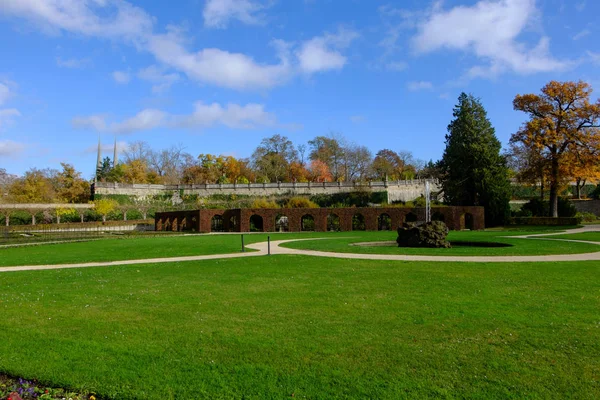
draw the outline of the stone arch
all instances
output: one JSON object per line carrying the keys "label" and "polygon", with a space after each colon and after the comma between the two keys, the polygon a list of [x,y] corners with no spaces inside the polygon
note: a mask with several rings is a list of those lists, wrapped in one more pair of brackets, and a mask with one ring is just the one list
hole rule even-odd
{"label": "stone arch", "polygon": [[327,216],[327,231],[333,231],[337,232],[341,231],[340,218],[338,215],[332,213]]}
{"label": "stone arch", "polygon": [[264,232],[264,226],[263,217],[259,215],[255,214],[251,216],[249,220],[250,232]]}
{"label": "stone arch", "polygon": [[409,212],[405,217],[405,221],[406,223],[413,222],[417,222],[418,218],[416,214],[412,212]]}
{"label": "stone arch", "polygon": [[309,214],[307,214],[301,217],[301,231],[315,231],[315,220],[313,216]]}
{"label": "stone arch", "polygon": [[358,213],[357,213],[353,215],[352,220],[352,230],[355,231],[365,231],[366,229],[366,225],[365,218],[362,214]]}
{"label": "stone arch", "polygon": [[224,220],[222,215],[217,214],[212,217],[211,222],[211,232],[225,232],[224,224]]}
{"label": "stone arch", "polygon": [[466,213],[460,216],[460,225],[461,229],[464,229],[473,230],[474,226],[474,218],[473,214],[469,213]]}
{"label": "stone arch", "polygon": [[289,232],[289,217],[283,214],[278,214],[275,218],[275,227],[277,232]]}
{"label": "stone arch", "polygon": [[392,230],[392,221],[390,215],[386,213],[385,213],[378,215],[378,230],[381,231],[388,231]]}
{"label": "stone arch", "polygon": [[432,217],[431,218],[432,221],[438,221],[445,222],[445,215],[438,211],[438,212],[433,213]]}

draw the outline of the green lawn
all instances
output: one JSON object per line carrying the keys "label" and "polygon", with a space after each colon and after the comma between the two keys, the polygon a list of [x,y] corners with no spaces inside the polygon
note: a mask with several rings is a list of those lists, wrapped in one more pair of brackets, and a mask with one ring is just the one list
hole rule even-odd
{"label": "green lawn", "polygon": [[[385,247],[368,247],[353,245],[362,242],[395,241],[396,232],[348,232],[345,237],[328,240],[301,241],[283,244],[282,246],[296,249],[368,254],[391,254],[457,256],[502,256],[525,255],[564,254],[584,253],[600,251],[600,247],[592,244],[565,242],[547,239],[522,239],[510,238],[510,236],[543,233],[539,231],[519,231],[451,231],[448,236],[449,241],[462,243],[462,247],[457,244],[450,249],[398,248],[393,242]],[[477,247],[473,244],[480,244],[488,242],[504,244],[510,247]],[[565,238],[571,238],[571,235],[564,235]]]}
{"label": "green lawn", "polygon": [[587,232],[575,234],[565,235],[558,235],[552,236],[549,238],[561,239],[580,240],[587,241],[600,242],[600,231],[598,232]]}
{"label": "green lawn", "polygon": [[103,396],[116,399],[283,398],[473,398],[488,399],[527,398],[600,398],[600,301],[597,282],[600,266],[597,262],[497,264],[421,263],[326,259],[301,256],[266,257],[153,265],[0,273],[0,372],[39,380],[61,387],[90,389]]}
{"label": "green lawn", "polygon": [[[198,255],[235,253],[241,251],[241,235],[165,235],[163,236],[128,236],[84,242],[52,244],[46,244],[34,246],[0,248],[0,266],[33,265],[108,261]],[[244,239],[246,244],[258,241],[267,241],[267,235],[244,234]],[[298,233],[296,234],[286,234],[288,238],[319,236],[314,233]],[[274,239],[279,234],[270,234]]]}
{"label": "green lawn", "polygon": [[[72,243],[50,244],[35,246],[0,248],[0,266],[33,265],[108,261],[198,255],[235,253],[241,251],[241,235],[170,235],[149,237],[137,236]],[[503,242],[514,246],[499,248],[481,248],[463,247],[451,249],[400,249],[396,247],[382,248],[365,248],[349,246],[350,242],[393,241],[396,237],[396,232],[356,232],[316,233],[312,232],[294,233],[244,234],[245,244],[266,241],[268,235],[273,240],[319,237],[331,238],[335,240],[299,242],[285,246],[297,248],[344,252],[399,254],[480,255],[566,254],[599,251],[594,245],[541,240],[505,239],[500,236],[512,236],[556,231],[552,227],[540,230],[530,229],[520,229],[496,230],[478,232],[463,231],[450,233],[449,240]]]}

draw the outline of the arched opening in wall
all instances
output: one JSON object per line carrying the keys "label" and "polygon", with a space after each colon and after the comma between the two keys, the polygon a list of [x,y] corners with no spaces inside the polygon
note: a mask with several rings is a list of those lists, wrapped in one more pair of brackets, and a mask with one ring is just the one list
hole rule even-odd
{"label": "arched opening in wall", "polygon": [[338,232],[341,230],[340,223],[340,219],[338,215],[334,214],[329,214],[327,217],[327,231]]}
{"label": "arched opening in wall", "polygon": [[417,222],[417,215],[411,212],[405,216],[405,222],[409,223],[412,222]]}
{"label": "arched opening in wall", "polygon": [[280,214],[275,217],[275,223],[276,231],[279,232],[289,232],[289,220],[287,216],[285,215]]}
{"label": "arched opening in wall", "polygon": [[358,213],[352,217],[352,230],[355,231],[365,231],[366,229],[365,218],[362,214]]}
{"label": "arched opening in wall", "polygon": [[443,214],[439,212],[435,212],[434,214],[433,212],[432,218],[431,216],[432,221],[438,221],[445,222],[445,218],[444,214]]}
{"label": "arched opening in wall", "polygon": [[306,215],[302,216],[301,223],[301,231],[314,231],[315,229],[315,224],[314,217],[311,215]]}
{"label": "arched opening in wall", "polygon": [[214,215],[211,220],[211,232],[223,232],[225,231],[224,227],[224,223],[223,216],[221,215]]}
{"label": "arched opening in wall", "polygon": [[464,216],[464,225],[465,229],[472,230],[473,230],[474,226],[474,219],[473,215],[469,213],[465,213]]}
{"label": "arched opening in wall", "polygon": [[235,232],[239,231],[238,223],[238,219],[237,216],[234,215],[229,218],[229,228],[228,226],[229,232]]}
{"label": "arched opening in wall", "polygon": [[384,213],[384,214],[379,215],[378,220],[378,230],[381,231],[388,231],[392,229],[392,225],[391,218],[389,215]]}
{"label": "arched opening in wall", "polygon": [[263,219],[261,216],[257,215],[252,215],[249,220],[250,224],[250,232],[263,232],[264,230],[263,223]]}

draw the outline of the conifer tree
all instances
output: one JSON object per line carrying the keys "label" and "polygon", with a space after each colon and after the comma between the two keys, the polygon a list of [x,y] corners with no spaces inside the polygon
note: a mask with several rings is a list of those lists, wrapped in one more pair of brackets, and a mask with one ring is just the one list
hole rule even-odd
{"label": "conifer tree", "polygon": [[449,125],[446,137],[446,147],[440,164],[442,175],[441,179],[446,203],[457,206],[485,206],[485,220],[487,226],[494,226],[504,224],[509,216],[510,184],[508,177],[508,170],[505,159],[500,153],[501,145],[489,120],[486,112],[480,100],[471,95],[461,93],[453,114],[454,118]]}

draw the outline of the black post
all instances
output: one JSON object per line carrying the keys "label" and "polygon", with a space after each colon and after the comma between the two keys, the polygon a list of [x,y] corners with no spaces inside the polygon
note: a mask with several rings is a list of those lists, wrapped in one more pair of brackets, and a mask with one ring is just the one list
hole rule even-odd
{"label": "black post", "polygon": [[241,238],[242,253],[243,252],[245,252],[244,240],[244,236],[242,233]]}
{"label": "black post", "polygon": [[270,244],[270,236],[268,236],[268,255],[271,255]]}

